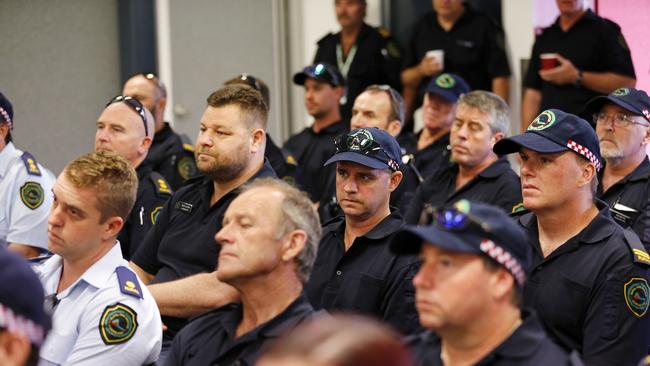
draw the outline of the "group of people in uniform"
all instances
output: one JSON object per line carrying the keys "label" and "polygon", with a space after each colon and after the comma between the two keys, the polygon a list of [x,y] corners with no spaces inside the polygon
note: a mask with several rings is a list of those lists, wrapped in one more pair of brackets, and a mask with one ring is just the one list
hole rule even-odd
{"label": "group of people in uniform", "polygon": [[[95,150],[70,161],[57,177],[13,144],[11,132],[15,124],[12,103],[0,93],[0,238],[0,365],[95,365],[116,362],[126,365],[555,365],[637,365],[650,352],[649,213],[650,163],[644,147],[650,142],[650,96],[613,75],[611,91],[597,93],[576,112],[551,104],[531,118],[522,133],[509,137],[510,111],[503,93],[509,70],[497,47],[481,61],[490,75],[464,75],[460,60],[484,47],[504,42],[498,28],[461,1],[433,1],[435,11],[418,26],[408,67],[394,74],[402,49],[384,32],[363,23],[367,3],[362,0],[336,0],[335,8],[342,32],[321,39],[315,61],[293,76],[293,82],[305,89],[304,106],[315,122],[279,146],[266,134],[270,96],[267,84],[246,72],[230,79],[207,97],[195,145],[164,121],[167,91],[156,74],[137,74],[128,79],[121,94],[109,100],[96,122]],[[539,71],[543,86],[576,71],[580,79],[570,87],[599,91],[600,68],[592,70],[565,55],[554,75]],[[564,19],[576,16],[561,1],[559,19],[538,41],[554,32],[593,27],[616,29],[575,2],[581,12],[568,29]],[[409,131],[407,120],[418,93],[422,103],[422,131]],[[426,49],[447,46],[444,66],[427,58]],[[455,41],[434,47],[438,32]],[[519,161],[519,175],[512,169],[507,156]],[[549,50],[537,43],[532,54]],[[483,36],[477,42],[462,39]]]}

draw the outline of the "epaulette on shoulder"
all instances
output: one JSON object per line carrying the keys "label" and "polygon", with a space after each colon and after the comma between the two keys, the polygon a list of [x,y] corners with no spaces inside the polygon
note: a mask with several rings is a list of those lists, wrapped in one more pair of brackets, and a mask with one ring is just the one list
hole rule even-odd
{"label": "epaulette on shoulder", "polygon": [[21,156],[21,158],[29,175],[39,176],[43,175],[42,174],[39,168],[36,160],[31,154],[27,152],[23,152]]}
{"label": "epaulette on shoulder", "polygon": [[317,44],[319,44],[323,42],[334,35],[334,34],[330,32],[328,33],[317,41]]}
{"label": "epaulette on shoulder", "polygon": [[631,252],[632,252],[634,263],[642,264],[650,267],[650,256],[644,247],[640,239],[631,229],[628,228],[623,230],[625,241],[626,241]]}
{"label": "epaulette on shoulder", "polygon": [[390,38],[391,36],[391,34],[389,30],[381,26],[376,28],[377,32],[384,38]]}
{"label": "epaulette on shoulder", "polygon": [[136,274],[128,268],[124,266],[116,267],[116,273],[119,284],[120,291],[124,294],[138,298],[143,299],[142,289],[141,288]]}
{"label": "epaulette on shoulder", "polygon": [[153,171],[149,176],[156,190],[156,193],[160,195],[172,195],[173,193],[170,186],[164,177],[160,173]]}
{"label": "epaulette on shoulder", "polygon": [[194,153],[194,146],[192,144],[188,143],[183,143],[183,145],[182,145],[184,150],[190,152]]}

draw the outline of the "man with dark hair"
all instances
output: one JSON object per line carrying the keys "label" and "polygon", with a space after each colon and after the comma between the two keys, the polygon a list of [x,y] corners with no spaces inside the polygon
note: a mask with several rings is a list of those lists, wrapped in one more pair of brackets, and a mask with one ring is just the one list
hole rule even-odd
{"label": "man with dark hair", "polygon": [[525,365],[536,366],[581,364],[578,359],[572,362],[566,352],[550,340],[534,312],[521,308],[522,292],[533,253],[525,233],[504,211],[496,207],[463,199],[451,205],[440,207],[429,211],[424,226],[408,226],[394,237],[390,247],[396,253],[419,254],[424,262],[413,280],[416,290],[416,305],[421,323],[428,331],[410,338],[408,342],[413,348],[419,363],[424,366],[461,365]]}
{"label": "man with dark hair", "polygon": [[374,84],[387,84],[397,90],[401,90],[400,72],[402,51],[386,29],[369,26],[363,21],[366,15],[367,5],[366,0],[335,0],[334,5],[337,20],[341,27],[340,33],[329,33],[318,41],[318,47],[313,63],[325,62],[337,66],[346,82],[347,88],[347,93],[341,104],[341,116],[344,121],[349,122],[354,101],[361,92],[368,86]]}
{"label": "man with dark hair", "polygon": [[122,94],[136,98],[153,114],[155,134],[150,149],[143,163],[145,165],[150,165],[153,170],[161,174],[175,191],[187,180],[197,174],[196,166],[193,155],[193,146],[185,135],[178,134],[171,128],[170,124],[164,121],[164,116],[167,100],[167,94],[166,89],[159,77],[151,73],[143,73],[132,76],[124,85]]}
{"label": "man with dark hair", "polygon": [[552,339],[565,348],[579,350],[587,365],[634,365],[647,353],[650,342],[650,317],[647,312],[650,301],[650,288],[648,284],[648,269],[650,258],[639,239],[631,230],[622,228],[611,218],[609,209],[603,202],[594,199],[598,183],[597,174],[601,167],[599,142],[593,127],[586,121],[574,115],[552,109],[543,112],[532,121],[525,133],[497,142],[493,149],[498,154],[519,153],[521,160],[521,181],[523,204],[530,212],[521,216],[517,221],[528,233],[534,249],[532,271],[524,289],[524,305],[535,309]]}
{"label": "man with dark hair", "polygon": [[27,258],[36,257],[47,250],[47,216],[52,203],[52,199],[50,193],[54,180],[52,173],[37,162],[31,154],[18,149],[13,145],[11,132],[15,124],[12,103],[0,92],[0,245]]}
{"label": "man with dark hair", "polygon": [[207,99],[207,107],[200,121],[200,129],[195,150],[197,167],[204,176],[192,179],[169,199],[162,210],[157,222],[130,263],[144,282],[149,285],[163,316],[163,321],[168,328],[164,335],[162,362],[174,336],[187,322],[187,318],[231,301],[232,291],[215,291],[213,287],[221,285],[211,273],[215,270],[218,261],[219,247],[214,245],[213,236],[222,227],[223,216],[228,206],[237,195],[237,188],[247,182],[259,177],[276,177],[274,172],[264,157],[266,134],[267,108],[259,92],[245,85],[228,85],[212,93]]}

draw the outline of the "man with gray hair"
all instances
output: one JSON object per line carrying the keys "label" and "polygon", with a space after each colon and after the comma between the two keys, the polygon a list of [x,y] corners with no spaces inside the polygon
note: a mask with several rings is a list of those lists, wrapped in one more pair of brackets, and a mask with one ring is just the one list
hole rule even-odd
{"label": "man with gray hair", "polygon": [[176,336],[166,365],[171,365],[254,364],[262,348],[269,339],[275,338],[314,314],[314,310],[303,293],[303,286],[310,276],[321,234],[319,218],[307,194],[278,179],[263,178],[246,185],[226,210],[222,227],[215,237],[220,246],[219,265],[216,274],[218,280],[235,288],[241,298],[241,303],[232,303],[208,312],[190,323]]}
{"label": "man with gray hair", "polygon": [[509,123],[509,109],[504,100],[495,94],[487,91],[474,91],[460,97],[450,132],[451,160],[455,163],[450,167],[427,178],[417,190],[406,215],[406,223],[416,225],[427,207],[441,206],[452,203],[462,198],[494,205],[502,208],[509,212],[518,210],[521,206],[521,195],[519,179],[517,175],[511,168],[506,158],[501,158],[491,150],[494,144],[506,136]]}

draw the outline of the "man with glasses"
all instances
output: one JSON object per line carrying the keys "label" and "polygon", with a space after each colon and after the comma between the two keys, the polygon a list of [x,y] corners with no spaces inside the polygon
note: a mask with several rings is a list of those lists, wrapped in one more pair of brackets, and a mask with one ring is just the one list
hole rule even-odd
{"label": "man with glasses", "polygon": [[424,226],[408,226],[394,237],[390,246],[395,253],[420,255],[423,264],[413,280],[416,291],[416,306],[421,324],[427,331],[410,337],[407,342],[413,350],[419,365],[435,366],[450,365],[525,365],[534,366],[583,364],[576,360],[571,362],[567,353],[551,341],[535,313],[522,307],[522,295],[527,273],[531,267],[532,250],[525,233],[504,211],[496,207],[463,199],[451,205],[431,209]]}
{"label": "man with glasses", "polygon": [[403,227],[403,221],[398,212],[391,212],[389,205],[390,196],[402,180],[400,147],[396,140],[385,131],[377,128],[360,128],[338,137],[335,142],[336,152],[325,164],[336,164],[336,190],[338,202],[344,215],[325,224],[312,276],[304,288],[314,308],[332,311],[346,311],[364,314],[384,320],[403,333],[410,333],[419,327],[414,306],[414,290],[410,282],[418,267],[418,259],[412,256],[398,256],[390,252],[388,244],[393,233]]}
{"label": "man with glasses", "polygon": [[519,218],[518,222],[528,233],[534,250],[533,265],[524,289],[524,305],[535,309],[552,339],[565,348],[579,350],[587,365],[634,365],[647,354],[650,341],[650,318],[647,313],[650,293],[648,282],[648,270],[650,258],[637,236],[630,229],[623,229],[612,219],[607,205],[595,198],[598,181],[597,174],[601,167],[599,142],[595,132],[588,122],[574,115],[553,109],[543,112],[531,122],[525,133],[498,142],[493,149],[498,154],[519,153],[521,160],[521,183],[524,207],[530,211]]}
{"label": "man with glasses", "polygon": [[333,140],[336,136],[349,130],[348,124],[340,120],[339,102],[345,92],[345,86],[343,78],[339,71],[331,65],[324,63],[318,63],[307,67],[293,76],[294,84],[304,86],[304,101],[306,110],[314,119],[313,124],[288,139],[284,146],[296,159],[300,168],[296,181],[299,187],[308,193],[313,202],[319,203],[327,200],[326,189],[329,178],[334,172],[329,168],[323,168],[323,164],[334,152]]}
{"label": "man with glasses", "polygon": [[187,136],[176,133],[164,119],[164,114],[167,101],[167,94],[166,89],[159,77],[151,73],[134,74],[125,84],[122,91],[123,95],[131,96],[139,100],[152,114],[154,119],[155,133],[149,152],[144,162],[145,165],[151,165],[152,169],[160,173],[167,181],[174,190],[179,188],[187,180],[197,174],[192,145]]}
{"label": "man with glasses", "polygon": [[144,239],[146,234],[155,224],[165,202],[171,197],[172,191],[170,186],[161,174],[152,170],[152,166],[143,163],[151,146],[154,134],[154,120],[150,112],[134,97],[120,95],[110,100],[97,121],[97,128],[95,138],[95,151],[112,151],[125,158],[137,172],[139,183],[136,201],[118,236],[124,258],[129,259],[133,256]]}
{"label": "man with glasses", "polygon": [[496,154],[491,150],[495,143],[507,135],[509,124],[509,109],[505,101],[495,94],[485,91],[474,91],[460,97],[457,103],[455,115],[451,128],[450,136],[451,158],[453,165],[430,176],[418,187],[406,215],[406,222],[410,224],[418,223],[424,208],[428,206],[441,206],[449,204],[462,198],[492,204],[510,212],[521,203],[520,185],[518,176],[511,168],[507,159]]}
{"label": "man with glasses", "polygon": [[605,161],[604,168],[598,176],[599,184],[596,196],[608,204],[613,218],[624,228],[631,228],[643,242],[647,250],[650,250],[650,164],[645,149],[650,139],[650,99],[645,91],[629,88],[621,88],[608,95],[594,98],[587,105],[587,110],[593,113],[602,156]]}

